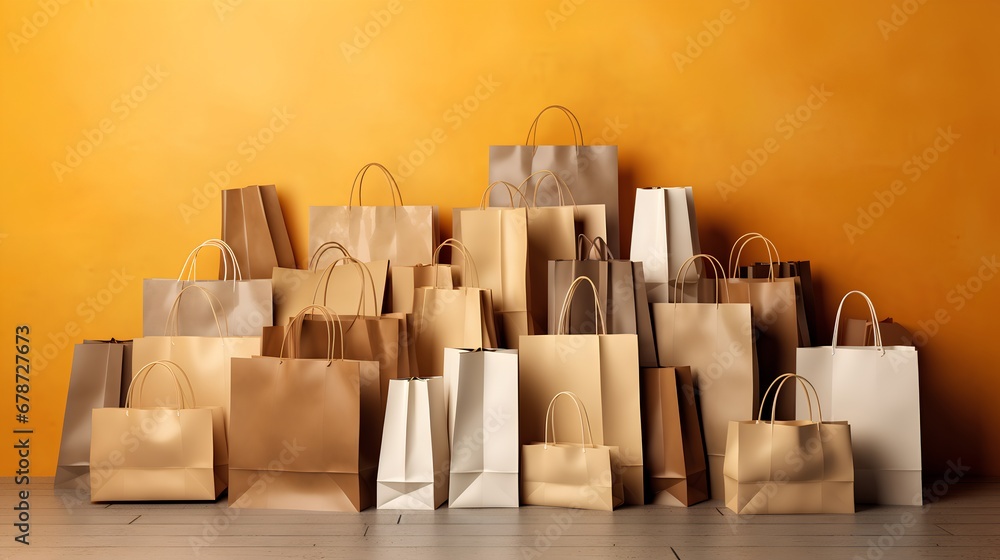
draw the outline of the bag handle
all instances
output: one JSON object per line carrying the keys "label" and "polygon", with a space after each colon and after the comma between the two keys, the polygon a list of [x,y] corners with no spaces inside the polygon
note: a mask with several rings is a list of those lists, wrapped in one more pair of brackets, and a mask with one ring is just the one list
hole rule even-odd
{"label": "bag handle", "polygon": [[362,195],[363,181],[366,174],[371,167],[376,167],[380,169],[386,178],[392,198],[394,207],[397,206],[396,202],[398,196],[398,206],[404,205],[398,184],[388,169],[382,164],[373,162],[363,166],[356,176],[353,182],[349,197],[349,207],[353,206],[353,193],[356,187],[359,194],[358,204],[362,207]]}
{"label": "bag handle", "polygon": [[[545,437],[543,445],[543,449],[547,449],[549,444],[549,427],[551,418],[552,434],[552,445],[557,445],[554,410],[554,406],[557,400],[561,396],[568,396],[577,408],[580,420],[581,440],[581,449],[585,454],[587,447],[596,448],[588,415],[585,407],[580,399],[575,393],[567,391],[561,391],[551,399],[546,412]],[[586,436],[589,435],[590,443],[588,447]]]}
{"label": "bag handle", "polygon": [[580,123],[574,113],[564,106],[560,105],[550,105],[540,111],[533,121],[529,129],[525,144],[533,146],[533,154],[537,147],[536,139],[537,131],[537,127],[540,119],[545,112],[551,109],[557,109],[563,112],[570,122],[574,137],[574,145],[579,148],[584,146],[584,137]]}
{"label": "bag handle", "polygon": [[352,257],[347,248],[342,243],[335,241],[327,241],[320,245],[312,255],[309,262],[308,269],[315,272],[322,256],[329,250],[337,250],[341,252],[344,257]]}
{"label": "bag handle", "polygon": [[[226,316],[224,307],[218,297],[201,286],[195,285],[188,285],[181,289],[175,297],[170,310],[167,315],[164,333],[173,333],[167,336],[178,336],[179,328],[179,307],[181,299],[185,292],[189,290],[197,290],[204,294],[211,306],[214,319],[217,326],[220,337],[228,337],[229,333],[228,316]],[[216,311],[216,303],[222,312],[224,322],[226,326],[224,333],[219,319],[219,315]]]}
{"label": "bag handle", "polygon": [[564,190],[568,195],[573,207],[577,205],[573,192],[563,179],[551,170],[540,170],[534,172],[524,179],[517,189],[523,192],[527,192],[527,185],[531,179],[537,175],[541,175],[535,180],[532,201],[532,206],[537,208],[537,194],[544,180],[550,177],[552,178],[557,190],[559,206],[566,206],[563,196]]}
{"label": "bag handle", "polygon": [[506,187],[510,200],[510,208],[516,208],[520,206],[515,205],[514,196],[515,192],[524,202],[526,207],[530,206],[529,202],[522,191],[518,187],[507,181],[499,180],[491,183],[483,192],[479,207],[480,210],[484,210],[489,207],[489,196],[493,188],[499,185],[502,185]]}
{"label": "bag handle", "polygon": [[773,398],[771,421],[766,421],[762,420],[763,408],[758,411],[757,423],[764,422],[770,423],[773,429],[774,422],[773,419],[776,413],[778,396],[782,388],[787,381],[792,380],[794,384],[802,386],[806,398],[810,416],[810,422],[814,421],[812,406],[812,400],[809,393],[810,389],[815,397],[816,406],[818,414],[818,423],[823,424],[823,418],[820,400],[816,388],[807,378],[791,373],[785,373],[777,377],[769,386],[761,399],[762,404],[774,388],[774,400]]}
{"label": "bag handle", "polygon": [[[473,272],[474,283],[470,283],[466,282],[466,271],[464,266],[462,270],[462,282],[468,287],[479,288],[479,281],[478,270],[471,254],[467,247],[460,241],[454,238],[449,238],[442,242],[436,247],[432,257],[432,265],[437,265],[441,249],[446,246],[449,246],[459,250],[462,254],[464,259],[469,263],[472,274]],[[435,288],[438,288],[438,275],[435,273]]]}
{"label": "bag handle", "polygon": [[564,298],[558,321],[556,335],[568,334],[569,326],[569,312],[570,304],[574,296],[579,285],[586,283],[590,285],[594,297],[595,319],[600,329],[596,329],[596,334],[607,334],[607,329],[604,315],[602,310],[598,301],[598,293],[595,285],[589,277],[583,276],[578,276],[570,285]]}
{"label": "bag handle", "polygon": [[725,270],[719,260],[712,255],[701,253],[688,258],[682,264],[675,279],[674,296],[674,306],[678,303],[683,303],[684,295],[683,288],[689,267],[699,260],[706,260],[711,264],[714,272],[715,280],[715,302],[717,306],[721,303],[719,287],[720,283],[725,287],[726,301],[730,301],[729,287],[726,278]]}
{"label": "bag handle", "polygon": [[[769,264],[769,282],[775,281],[775,277],[773,263],[781,263],[777,248],[771,240],[764,236],[755,232],[751,232],[743,235],[738,238],[732,247],[729,258],[729,278],[738,278],[738,273],[739,259],[746,244],[754,240],[760,239],[764,242],[768,252]],[[739,246],[739,250],[737,253],[737,246]]]}
{"label": "bag handle", "polygon": [[314,290],[312,301],[313,305],[318,305],[316,300],[319,293],[319,289],[322,284],[323,288],[323,305],[326,305],[333,269],[341,263],[350,263],[355,265],[361,278],[362,286],[357,311],[354,316],[360,316],[363,308],[365,295],[368,292],[364,281],[368,279],[368,285],[371,289],[371,293],[373,300],[373,308],[375,316],[381,315],[381,311],[378,307],[378,302],[376,290],[374,283],[373,276],[367,266],[356,258],[349,256],[337,258],[329,265],[324,270]]}
{"label": "bag handle", "polygon": [[[141,408],[140,400],[145,381],[151,371],[157,366],[161,366],[170,373],[175,386],[178,405],[176,409],[178,414],[180,409],[196,408],[195,396],[189,379],[181,367],[173,361],[165,360],[157,360],[144,365],[136,374],[131,381],[126,396],[125,408],[127,417],[129,408]],[[190,396],[190,406],[187,406],[186,394],[183,390],[180,381],[182,377],[191,391]],[[133,407],[133,399],[135,399],[135,406]]]}
{"label": "bag handle", "polygon": [[[301,341],[301,331],[307,312],[316,311],[324,318],[324,323],[327,327],[328,337],[327,355],[328,365],[332,364],[335,355],[334,350],[335,337],[333,325],[336,325],[339,331],[340,355],[344,357],[344,328],[338,314],[333,310],[323,306],[312,304],[306,306],[291,320],[286,328],[279,353],[279,363],[283,361],[286,342],[288,342],[289,352],[288,359],[296,359],[298,352],[296,346],[296,341]],[[295,340],[289,340],[290,334],[295,331]]]}
{"label": "bag handle", "polygon": [[213,238],[205,241],[196,246],[189,254],[182,267],[178,277],[178,283],[184,279],[185,271],[187,271],[187,281],[195,281],[197,277],[197,257],[201,249],[207,247],[215,247],[219,249],[223,260],[223,268],[224,272],[222,280],[228,282],[228,273],[231,262],[234,273],[233,282],[233,290],[236,291],[236,282],[243,280],[241,271],[234,250],[224,240]]}
{"label": "bag handle", "polygon": [[839,330],[839,325],[844,304],[848,297],[853,294],[857,294],[864,298],[867,302],[872,320],[875,346],[881,353],[882,356],[886,353],[884,348],[876,312],[872,301],[865,293],[857,290],[853,290],[844,295],[838,307],[834,325],[833,338],[831,346],[831,354],[835,354],[837,345]]}

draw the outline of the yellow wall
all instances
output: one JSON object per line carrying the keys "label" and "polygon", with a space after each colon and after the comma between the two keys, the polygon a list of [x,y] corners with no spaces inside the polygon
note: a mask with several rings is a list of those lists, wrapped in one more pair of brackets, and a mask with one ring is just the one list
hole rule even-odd
{"label": "yellow wall", "polygon": [[[140,335],[141,278],[174,276],[192,245],[221,231],[217,180],[225,187],[277,183],[300,265],[305,261],[308,205],[344,203],[354,173],[367,161],[382,161],[400,172],[406,203],[439,203],[445,230],[450,230],[450,207],[476,203],[487,178],[487,146],[521,142],[536,111],[550,103],[564,103],[580,115],[588,142],[604,137],[620,146],[623,223],[630,223],[631,188],[652,185],[693,185],[703,245],[722,258],[737,235],[754,230],[770,235],[786,258],[811,259],[827,332],[840,294],[858,288],[871,294],[880,312],[928,335],[921,351],[925,467],[932,472],[958,458],[979,474],[1000,475],[998,376],[994,351],[1000,287],[987,267],[998,251],[997,147],[1000,43],[995,40],[1000,4],[984,0],[729,1],[505,0],[239,1],[20,0],[0,2],[0,163],[4,176],[0,246],[4,362],[12,369],[15,325],[31,325],[34,366],[32,382],[33,475],[53,474],[73,344],[83,338],[132,337]],[[12,374],[2,386],[4,434],[14,427]],[[555,115],[542,124],[542,138],[562,143],[570,136]],[[423,145],[430,151],[413,169],[400,168],[400,159]],[[763,154],[740,187],[731,168]],[[0,475],[13,474],[12,453],[0,454]],[[81,143],[84,154],[78,161],[66,150]],[[870,209],[875,219],[859,218],[859,208]],[[388,200],[374,189],[370,200]],[[967,299],[955,289],[970,285]]]}

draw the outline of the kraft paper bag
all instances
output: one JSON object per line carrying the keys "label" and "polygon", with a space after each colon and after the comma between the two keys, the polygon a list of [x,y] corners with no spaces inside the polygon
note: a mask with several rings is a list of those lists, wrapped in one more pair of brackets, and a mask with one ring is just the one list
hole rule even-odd
{"label": "kraft paper bag", "polygon": [[[342,345],[344,339],[339,329],[340,322],[321,306],[305,308],[294,320],[281,357],[233,358],[232,413],[229,507],[264,509],[294,509],[324,511],[360,511],[374,504],[377,466],[382,430],[381,406],[379,400],[379,365],[373,361],[335,359],[333,347]],[[296,332],[294,324],[308,313],[323,315],[332,326],[326,355],[319,359],[300,358],[288,352],[290,333]]]}
{"label": "kraft paper bag", "polygon": [[[239,189],[222,190],[222,240],[232,246],[238,264],[248,279],[269,279],[274,267],[295,268],[296,262],[275,186],[271,185],[254,185]],[[220,263],[220,276],[224,273],[225,263]]]}
{"label": "kraft paper bag", "polygon": [[[618,147],[613,145],[586,145],[578,119],[565,107],[554,105],[542,110],[532,123],[524,145],[489,146],[489,182],[505,181],[517,185],[538,171],[547,170],[554,172],[569,188],[578,205],[603,205],[605,209],[606,235],[602,235],[616,252],[625,250],[620,241],[619,212]],[[574,130],[574,145],[538,145],[534,133],[541,115],[550,109],[557,109],[563,112],[570,120]],[[493,191],[490,202],[491,206],[503,206],[508,195],[500,191]],[[538,206],[557,205],[557,197],[548,194],[537,199]],[[599,234],[589,232],[588,237],[593,238]],[[531,198],[535,193],[524,191]]]}
{"label": "kraft paper bag", "polygon": [[[484,191],[479,208],[459,209],[454,210],[453,228],[455,238],[464,245],[471,259],[475,262],[481,289],[491,290],[497,324],[496,329],[500,346],[517,349],[521,335],[535,334],[535,323],[528,310],[528,208],[515,208],[514,195],[524,197],[514,184],[499,182],[492,184]],[[487,207],[487,196],[497,185],[505,187],[510,200],[510,207]],[[461,252],[453,256],[453,262],[461,263],[465,260]]]}
{"label": "kraft paper bag", "polygon": [[[642,263],[615,259],[603,239],[597,237],[593,242],[581,235],[578,239],[577,256],[575,260],[549,261],[549,287],[548,294],[549,316],[548,332],[555,332],[558,315],[558,306],[565,296],[571,283],[579,276],[587,276],[597,287],[600,307],[605,310],[609,334],[636,334],[639,338],[640,367],[657,367],[658,363],[648,302],[646,296]],[[579,332],[588,324],[592,324],[596,319],[589,311],[586,302],[576,299],[571,306],[569,318],[571,330]]]}
{"label": "kraft paper bag", "polygon": [[[654,329],[661,364],[690,365],[700,408],[708,463],[710,493],[713,499],[722,499],[724,490],[723,467],[729,421],[755,417],[758,410],[758,377],[753,332],[753,317],[750,303],[686,303],[681,288],[677,286],[676,302],[672,303],[652,303]],[[711,255],[694,255],[685,264],[689,266],[697,259],[707,260],[716,275],[716,301],[729,301],[725,293],[729,287],[722,264]],[[678,272],[678,282],[682,283],[685,266]]]}
{"label": "kraft paper bag", "polygon": [[447,264],[426,264],[411,266],[392,266],[390,270],[391,294],[391,311],[395,313],[413,313],[413,299],[416,288],[423,288],[439,286],[445,288],[450,289],[460,285],[457,272],[457,268]]}
{"label": "kraft paper bag", "polygon": [[[618,446],[619,450],[626,504],[644,504],[642,440],[639,389],[638,339],[634,334],[607,334],[603,311],[596,301],[596,286],[585,276],[573,282],[564,299],[556,334],[522,337],[519,353],[519,376],[520,428],[522,445],[544,439],[545,417],[540,413],[557,392],[568,390],[576,394],[589,412],[593,426],[594,441],[600,445]],[[576,287],[584,285],[594,294],[596,325],[595,334],[570,334],[567,329],[568,312]],[[576,417],[568,411],[554,413],[559,425],[576,422]]]}
{"label": "kraft paper bag", "polygon": [[[413,339],[416,351],[417,368],[421,375],[432,377],[444,374],[444,349],[457,347],[488,348],[497,348],[496,322],[490,289],[479,289],[476,262],[466,254],[463,270],[469,273],[462,282],[465,287],[447,289],[439,287],[415,289],[413,317],[414,325]],[[435,262],[442,246],[453,246],[464,251],[464,246],[456,240],[450,239],[442,243],[435,252],[434,258]]]}
{"label": "kraft paper bag", "polygon": [[[178,310],[184,297],[190,295],[192,299],[200,299],[199,294],[208,300],[208,306],[214,310],[220,304],[210,293],[199,286],[190,286],[183,289],[177,296],[169,317],[170,327],[167,336],[153,336],[137,338],[133,342],[133,373],[137,375],[142,365],[159,360],[166,360],[176,363],[185,373],[191,384],[194,396],[202,406],[217,406],[221,408],[226,428],[230,428],[231,359],[238,357],[248,357],[260,354],[261,336],[238,337],[229,335],[218,320],[223,313],[219,313],[213,318],[214,336],[175,336]],[[169,397],[173,392],[172,380],[163,377],[151,379],[145,389],[145,397],[152,402]]]}
{"label": "kraft paper bag", "polygon": [[[611,511],[625,502],[621,473],[622,467],[617,446],[596,445],[587,410],[581,398],[569,391],[561,391],[553,396],[546,411],[543,443],[526,444],[522,446],[522,460],[521,475],[524,504],[607,511]],[[579,425],[580,433],[580,444],[568,438],[571,443],[558,441],[556,433],[555,402],[561,396],[568,397],[575,405],[577,413],[573,422],[558,424],[568,431]],[[549,425],[552,429],[550,440]]]}
{"label": "kraft paper bag", "polygon": [[[772,274],[765,278],[738,278],[732,276],[738,273],[740,257],[747,243],[758,240],[763,242],[773,263],[780,263],[780,257],[774,244],[768,238],[756,233],[748,233],[738,239],[731,250],[729,262],[730,275],[728,289],[729,303],[750,303],[753,310],[759,373],[759,391],[768,386],[776,377],[784,372],[795,371],[795,355],[800,335],[799,327],[801,288],[799,278],[780,278]],[[795,419],[795,392],[788,391],[782,395],[777,408],[778,420]],[[770,403],[761,401],[761,406],[766,412],[771,409]],[[770,270],[776,270],[780,266],[774,265]]]}
{"label": "kraft paper bag", "polygon": [[[210,239],[195,247],[186,260],[177,279],[143,279],[143,336],[161,336],[166,334],[168,316],[179,293],[188,286],[198,286],[210,292],[220,302],[225,313],[222,318],[227,324],[228,331],[238,336],[260,336],[263,327],[273,325],[272,285],[269,276],[246,280],[233,249],[219,239]],[[183,336],[216,336],[217,332],[211,311],[197,301],[184,301],[178,309],[177,334]],[[197,280],[197,258],[200,250],[207,247],[219,248],[222,256],[220,260],[225,268],[220,280]]]}
{"label": "kraft paper bag", "polygon": [[644,450],[644,464],[647,474],[647,502],[657,504],[687,507],[708,499],[708,478],[706,460],[700,423],[695,400],[695,393],[690,366],[659,368],[642,368],[640,372],[642,392],[642,407]]}
{"label": "kraft paper bag", "polygon": [[496,349],[467,349],[445,348],[444,382],[448,409],[448,427],[451,459],[449,483],[449,508],[519,507],[518,355],[516,350]]}
{"label": "kraft paper bag", "polygon": [[[820,403],[827,417],[837,420],[849,420],[852,427],[855,464],[855,486],[857,502],[890,505],[920,505],[923,501],[918,352],[914,346],[887,346],[871,300],[862,292],[852,291],[844,296],[838,309],[831,346],[798,349],[796,367],[800,375],[814,384],[819,392]],[[851,294],[858,294],[866,300],[874,327],[874,346],[836,346],[844,302]],[[800,398],[798,409],[800,416],[806,409]]]}
{"label": "kraft paper bag", "polygon": [[725,460],[725,500],[727,508],[738,514],[854,513],[854,466],[852,446],[852,430],[846,421],[825,421],[819,402],[822,398],[808,380],[794,374],[783,374],[776,379],[765,393],[779,392],[788,380],[792,389],[799,382],[809,397],[800,401],[817,403],[817,416],[810,413],[810,420],[768,421],[759,413],[756,420],[732,421],[729,427]]}
{"label": "kraft paper bag", "polygon": [[132,341],[106,340],[87,340],[74,346],[72,363],[54,484],[55,488],[74,488],[88,483],[92,412],[93,409],[123,407],[131,380]]}
{"label": "kraft paper bag", "polygon": [[[347,206],[311,206],[309,221],[309,249],[311,254],[325,242],[335,241],[344,245],[352,256],[364,262],[377,261],[388,261],[395,265],[406,266],[430,263],[438,238],[438,212],[436,206],[404,206],[399,186],[386,167],[377,163],[369,163],[360,170],[352,185]],[[362,200],[363,182],[366,174],[372,167],[382,171],[386,178],[392,198],[392,206],[365,206]],[[358,205],[354,205],[353,192],[359,192]],[[324,266],[329,263],[321,259],[316,266]]]}
{"label": "kraft paper bag", "polygon": [[[284,325],[304,308],[314,304],[326,307],[340,314],[375,316],[380,315],[383,309],[389,269],[389,260],[362,262],[350,256],[336,257],[322,271],[312,267],[308,270],[274,268],[272,278],[275,308],[275,325]],[[314,265],[322,259],[316,257],[310,264]],[[363,296],[374,292],[374,301],[371,295]]]}
{"label": "kraft paper bag", "polygon": [[[648,298],[651,303],[673,303],[674,284],[682,264],[689,258],[701,252],[694,205],[692,186],[680,187],[653,187],[637,189],[633,219],[630,259],[643,264]],[[698,301],[697,292],[698,268],[691,268],[685,277],[683,286],[687,301]]]}
{"label": "kraft paper bag", "polygon": [[820,339],[810,261],[782,261],[774,263],[768,263],[756,262],[753,266],[739,267],[739,276],[743,278],[768,278],[772,273],[778,278],[795,278],[796,286],[797,319],[799,330],[799,347],[805,347],[817,345]]}
{"label": "kraft paper bag", "polygon": [[443,381],[443,377],[392,379],[389,386],[389,401],[387,406],[379,459],[377,486],[377,508],[382,509],[403,509],[434,510],[448,499],[449,444]]}
{"label": "kraft paper bag", "polygon": [[[169,501],[214,500],[226,489],[228,461],[226,431],[220,406],[202,406],[184,389],[188,384],[183,370],[173,363],[166,361],[156,361],[143,366],[132,381],[125,408],[94,408],[92,415],[93,431],[90,450],[90,464],[91,502],[121,501]],[[150,372],[158,366],[169,373],[175,391],[170,400],[178,404],[152,407],[143,405],[143,385]]]}

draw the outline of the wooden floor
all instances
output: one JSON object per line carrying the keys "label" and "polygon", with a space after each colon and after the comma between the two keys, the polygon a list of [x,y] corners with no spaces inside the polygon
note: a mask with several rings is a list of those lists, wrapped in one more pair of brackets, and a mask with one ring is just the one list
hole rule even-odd
{"label": "wooden floor", "polygon": [[595,558],[675,559],[847,559],[1000,558],[1000,481],[967,481],[948,487],[940,483],[934,502],[920,507],[862,506],[855,515],[798,515],[736,516],[714,501],[684,509],[661,506],[626,507],[612,513],[530,507],[516,509],[448,510],[417,512],[372,509],[359,514],[227,509],[224,499],[218,503],[148,504],[91,504],[85,499],[78,502],[73,491],[52,489],[51,482],[33,480],[30,489],[30,546],[14,542],[18,487],[9,478],[0,480],[0,503],[3,539],[0,545],[0,559],[44,558],[173,560],[179,558],[241,559],[320,558],[435,560],[450,558],[485,560],[516,558],[568,559]]}

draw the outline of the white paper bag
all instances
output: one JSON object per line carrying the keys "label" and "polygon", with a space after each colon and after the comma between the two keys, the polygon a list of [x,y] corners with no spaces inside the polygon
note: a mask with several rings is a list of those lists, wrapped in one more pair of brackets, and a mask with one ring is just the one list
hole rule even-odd
{"label": "white paper bag", "polygon": [[[643,264],[649,303],[673,303],[673,287],[677,274],[685,260],[701,252],[694,207],[692,186],[680,187],[654,187],[637,189],[631,242],[630,259]],[[689,301],[697,301],[698,271],[693,266],[685,278],[684,289]]]}

